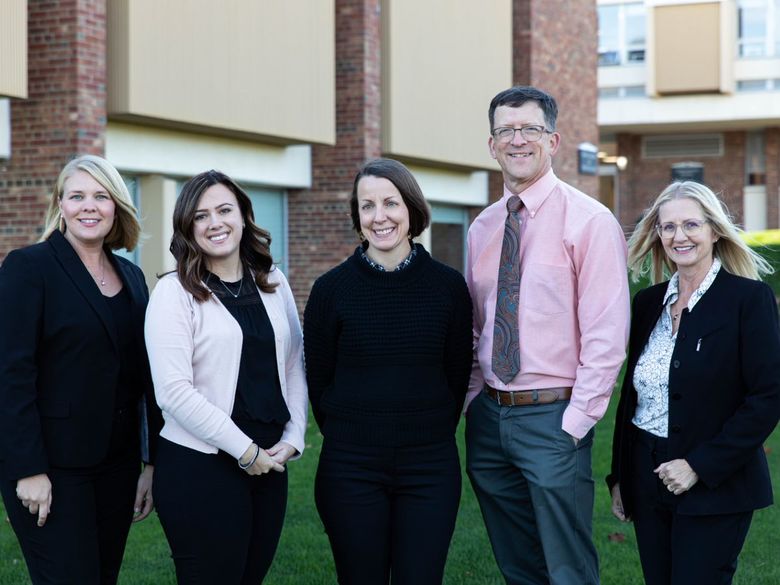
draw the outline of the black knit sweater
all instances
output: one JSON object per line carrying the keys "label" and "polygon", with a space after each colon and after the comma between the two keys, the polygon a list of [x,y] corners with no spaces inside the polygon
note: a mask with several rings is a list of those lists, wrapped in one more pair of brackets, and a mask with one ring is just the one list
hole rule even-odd
{"label": "black knit sweater", "polygon": [[314,284],[304,315],[304,339],[309,395],[315,417],[324,436],[345,442],[383,446],[406,446],[427,444],[452,437],[458,421],[468,383],[472,361],[472,311],[470,297],[462,274],[435,260],[418,243],[416,258],[403,271],[379,272],[361,258],[359,247],[351,257],[319,278]]}

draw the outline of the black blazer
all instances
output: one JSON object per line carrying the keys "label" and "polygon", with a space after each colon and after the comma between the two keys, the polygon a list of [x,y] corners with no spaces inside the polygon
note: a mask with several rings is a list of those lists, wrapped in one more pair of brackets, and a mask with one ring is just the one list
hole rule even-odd
{"label": "black blazer", "polygon": [[[764,283],[732,275],[722,268],[711,286],[691,311],[683,310],[670,367],[669,382],[669,459],[685,458],[700,478],[690,491],[679,496],[678,513],[693,515],[737,513],[767,506],[772,503],[772,490],[763,444],[780,419],[780,335],[777,305],[771,288]],[[612,471],[606,480],[610,487],[619,481],[625,513],[631,515],[633,499],[628,480],[632,474],[633,419],[637,403],[637,394],[633,384],[634,368],[663,309],[662,303],[668,282],[638,292],[634,299],[627,368],[619,402],[613,441]]]}
{"label": "black blazer", "polygon": [[[0,310],[3,316],[0,330],[0,478],[16,479],[47,472],[50,467],[79,467],[95,465],[105,457],[109,446],[114,409],[114,396],[120,368],[116,330],[108,305],[73,248],[59,231],[55,231],[47,241],[11,252],[0,268]],[[143,390],[140,408],[142,454],[147,463],[152,460],[157,435],[161,426],[161,418],[155,402],[144,342],[143,327],[148,291],[141,270],[126,259],[107,253],[131,298],[136,341],[141,349]]]}

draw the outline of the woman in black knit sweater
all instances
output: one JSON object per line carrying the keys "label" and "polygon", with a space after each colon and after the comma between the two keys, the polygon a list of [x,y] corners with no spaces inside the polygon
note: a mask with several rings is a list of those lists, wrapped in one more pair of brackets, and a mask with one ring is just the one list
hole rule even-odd
{"label": "woman in black knit sweater", "polygon": [[309,396],[324,439],[315,485],[316,504],[332,547],[340,585],[432,584],[441,583],[460,498],[461,472],[454,436],[467,387],[472,358],[472,304],[462,274],[434,260],[422,246],[411,241],[429,225],[431,215],[417,182],[405,166],[394,160],[378,159],[365,164],[355,178],[350,203],[353,226],[363,241],[351,257],[319,278],[314,285],[304,314],[304,338]]}

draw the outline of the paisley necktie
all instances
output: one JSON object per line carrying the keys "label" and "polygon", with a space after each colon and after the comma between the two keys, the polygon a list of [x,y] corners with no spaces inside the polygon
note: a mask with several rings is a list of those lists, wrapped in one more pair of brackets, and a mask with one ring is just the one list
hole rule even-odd
{"label": "paisley necktie", "polygon": [[518,196],[511,196],[507,202],[508,215],[506,219],[498,273],[498,280],[493,338],[492,359],[492,370],[503,383],[509,383],[520,370],[518,314],[520,279],[519,261],[520,241],[520,210],[523,204]]}

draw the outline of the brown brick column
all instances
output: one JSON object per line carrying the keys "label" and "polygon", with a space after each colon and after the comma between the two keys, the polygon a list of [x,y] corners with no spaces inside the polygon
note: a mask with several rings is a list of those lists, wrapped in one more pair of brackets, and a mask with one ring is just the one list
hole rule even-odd
{"label": "brown brick column", "polygon": [[381,123],[381,0],[336,0],[336,146],[314,146],[312,150],[312,189],[289,191],[289,275],[296,299],[301,310],[317,277],[346,258],[358,241],[351,227],[348,200],[355,174],[364,161],[381,155],[380,127]]}
{"label": "brown brick column", "polygon": [[103,154],[106,119],[106,23],[105,0],[28,0],[28,99],[11,99],[11,158],[0,166],[0,260],[12,249],[34,242],[41,232],[44,214],[51,188],[62,166],[76,155],[86,153]]}
{"label": "brown brick column", "polygon": [[562,145],[554,160],[554,170],[560,178],[592,196],[598,196],[598,177],[577,174],[577,145],[582,142],[599,143],[597,120],[597,20],[596,3],[591,0],[513,0],[513,77],[516,84],[536,86],[555,96],[559,106],[558,129],[562,136]]}
{"label": "brown brick column", "polygon": [[774,229],[780,228],[780,128],[776,127],[766,129],[765,134],[765,153],[766,175],[767,205],[767,228]]}

